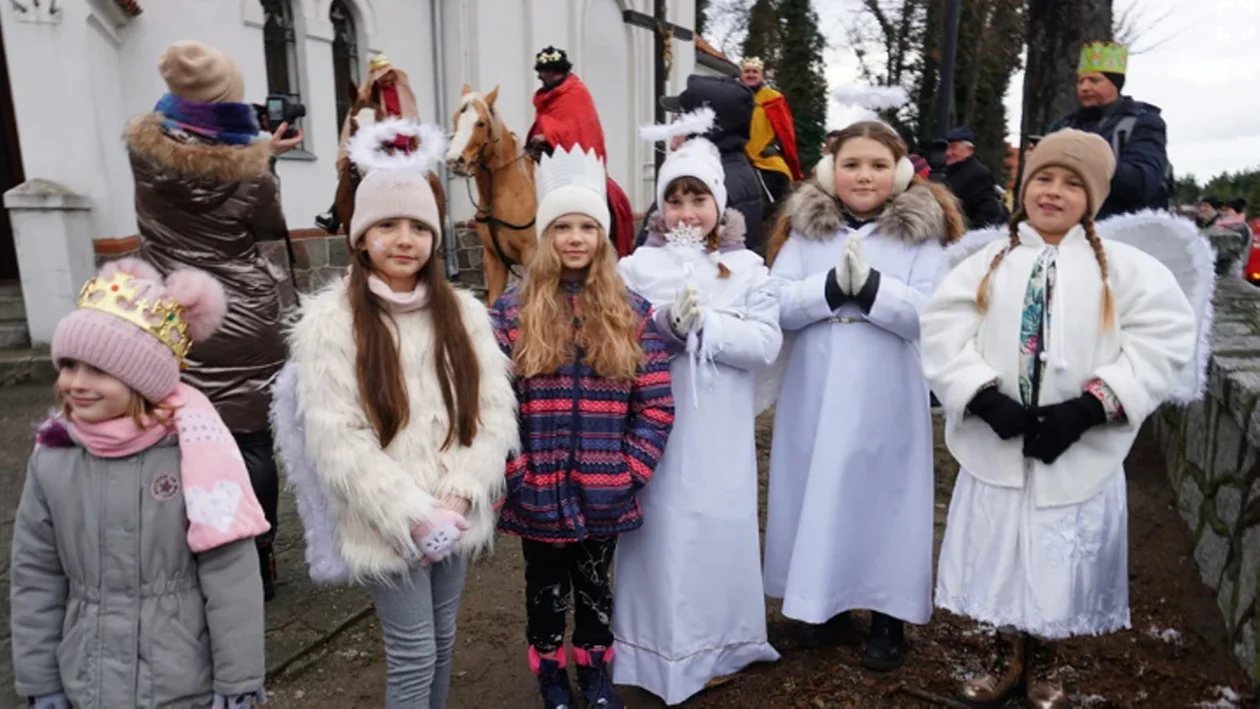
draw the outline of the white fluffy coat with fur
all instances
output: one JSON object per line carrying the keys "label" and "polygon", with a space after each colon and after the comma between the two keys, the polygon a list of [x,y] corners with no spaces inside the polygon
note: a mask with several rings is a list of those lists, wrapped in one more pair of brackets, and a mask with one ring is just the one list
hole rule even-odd
{"label": "white fluffy coat with fur", "polygon": [[449,424],[434,364],[432,319],[428,308],[394,315],[410,409],[410,420],[389,445],[382,449],[360,402],[356,371],[356,344],[353,337],[352,316],[344,285],[337,283],[309,299],[289,339],[297,370],[297,400],[306,424],[306,450],[329,497],[337,528],[337,544],[354,580],[378,579],[405,571],[420,556],[410,532],[413,524],[427,519],[442,495],[458,495],[472,502],[466,517],[471,527],[456,545],[456,553],[472,553],[491,546],[495,524],[495,504],[505,492],[505,458],[519,446],[516,401],[510,378],[509,361],[496,344],[486,308],[468,292],[456,291],[481,372],[478,431],[470,447],[456,443],[441,451]]}

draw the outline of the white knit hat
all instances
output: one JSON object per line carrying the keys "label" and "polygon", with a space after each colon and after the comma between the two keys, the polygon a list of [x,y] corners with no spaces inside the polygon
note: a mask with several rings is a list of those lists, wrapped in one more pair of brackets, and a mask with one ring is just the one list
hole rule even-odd
{"label": "white knit hat", "polygon": [[693,177],[704,183],[712,194],[717,204],[719,219],[723,214],[727,205],[728,197],[725,185],[725,174],[719,152],[715,145],[705,138],[692,138],[683,144],[666,158],[657,176],[656,187],[656,205],[658,210],[663,210],[668,186],[680,177]]}
{"label": "white knit hat", "polygon": [[[355,204],[348,235],[352,251],[364,233],[373,225],[387,219],[396,218],[414,219],[429,227],[436,237],[440,237],[442,229],[437,202],[427,175],[444,156],[446,143],[443,131],[435,125],[422,125],[406,119],[394,118],[379,122],[362,121],[354,136],[348,141],[347,152],[350,159],[365,176],[355,191]],[[391,144],[399,136],[416,138],[420,144],[415,151],[387,154],[381,146]]]}
{"label": "white knit hat", "polygon": [[606,167],[593,149],[585,151],[575,144],[571,150],[556,148],[552,154],[543,156],[535,172],[538,205],[536,217],[537,232],[540,239],[548,227],[557,219],[568,214],[584,214],[598,222],[606,234],[610,232],[611,218],[606,195]]}

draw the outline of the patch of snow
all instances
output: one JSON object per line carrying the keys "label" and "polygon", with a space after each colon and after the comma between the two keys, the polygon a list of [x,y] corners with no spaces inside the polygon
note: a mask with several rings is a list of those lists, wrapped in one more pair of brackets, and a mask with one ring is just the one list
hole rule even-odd
{"label": "patch of snow", "polygon": [[1175,629],[1170,628],[1161,630],[1156,625],[1151,625],[1146,634],[1151,637],[1158,639],[1170,644],[1179,644],[1181,639],[1181,633]]}
{"label": "patch of snow", "polygon": [[1082,707],[1086,707],[1098,705],[1106,705],[1110,702],[1102,695],[1093,694],[1091,695],[1079,698],[1078,705]]}
{"label": "patch of snow", "polygon": [[1239,709],[1241,697],[1231,687],[1223,686],[1218,686],[1215,689],[1220,698],[1213,702],[1202,702],[1196,705],[1202,709]]}

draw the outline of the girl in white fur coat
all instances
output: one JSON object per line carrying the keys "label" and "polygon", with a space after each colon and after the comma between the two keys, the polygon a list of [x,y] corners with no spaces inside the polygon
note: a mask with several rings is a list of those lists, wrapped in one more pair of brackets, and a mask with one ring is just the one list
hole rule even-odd
{"label": "girl in white fur coat", "polygon": [[[293,435],[286,435],[289,461],[306,459],[311,470],[290,471],[302,502],[325,497],[329,514],[322,518],[303,510],[308,539],[330,538],[348,579],[369,584],[385,638],[389,707],[444,707],[449,684],[456,614],[470,556],[492,544],[496,503],[504,492],[505,457],[517,446],[516,401],[508,374],[508,361],[496,343],[486,309],[468,292],[452,290],[433,251],[440,234],[436,200],[422,172],[370,172],[358,188],[349,237],[353,260],[348,277],[312,297],[291,335],[295,396],[297,417],[305,424],[304,443],[294,454]],[[318,529],[325,520],[336,529]]]}
{"label": "girl in white fur coat", "polygon": [[[946,411],[946,444],[961,466],[951,503],[939,564],[936,605],[1004,629],[997,637],[996,661],[989,672],[966,682],[960,692],[970,705],[999,706],[1023,680],[1029,706],[1047,708],[1068,706],[1049,641],[1076,635],[1108,633],[1129,626],[1126,487],[1122,464],[1144,420],[1160,404],[1195,351],[1195,315],[1172,273],[1153,257],[1133,247],[1099,239],[1092,220],[1105,199],[1116,164],[1110,146],[1096,135],[1067,129],[1049,135],[1031,154],[1019,212],[1013,218],[1009,240],[995,241],[958,265],[943,281],[921,317],[924,371]],[[1029,636],[1039,639],[1036,657],[1029,650]]]}

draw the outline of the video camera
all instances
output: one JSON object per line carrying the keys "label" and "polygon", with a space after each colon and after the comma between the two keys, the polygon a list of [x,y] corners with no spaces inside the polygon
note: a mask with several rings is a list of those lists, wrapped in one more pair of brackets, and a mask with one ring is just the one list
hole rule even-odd
{"label": "video camera", "polygon": [[284,122],[289,125],[281,138],[290,138],[297,134],[297,122],[306,115],[306,107],[301,103],[293,101],[283,94],[269,94],[266,98],[265,104],[254,104],[258,122],[262,130],[270,132]]}

